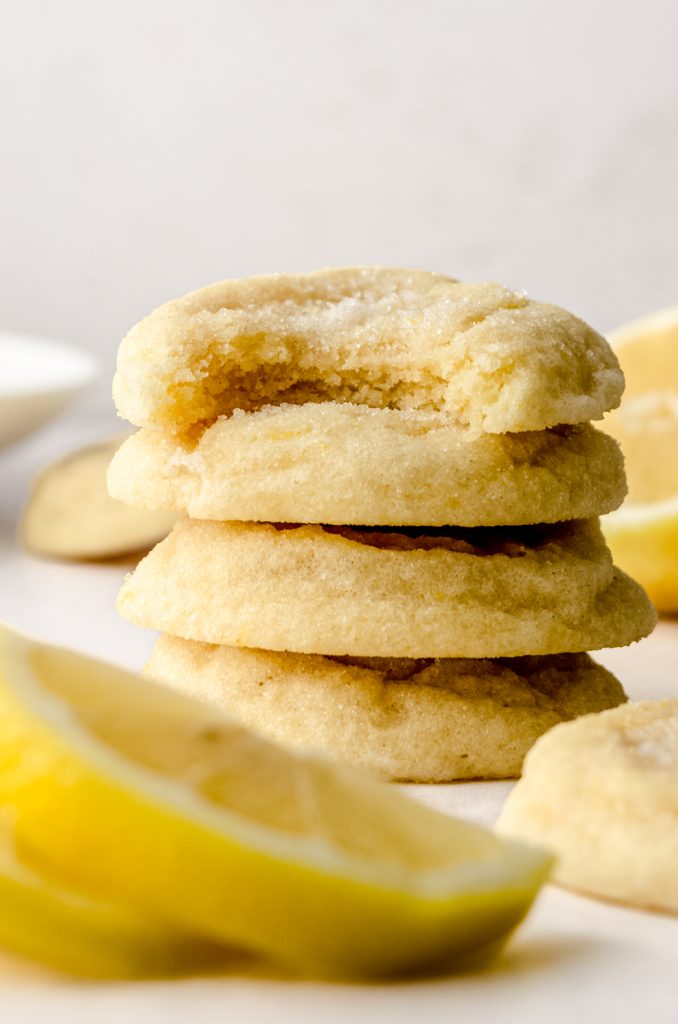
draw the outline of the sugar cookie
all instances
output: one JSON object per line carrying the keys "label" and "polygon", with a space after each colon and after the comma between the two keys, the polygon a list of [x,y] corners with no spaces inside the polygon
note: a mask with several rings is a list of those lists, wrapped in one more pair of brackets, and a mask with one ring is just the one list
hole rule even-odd
{"label": "sugar cookie", "polygon": [[314,750],[386,778],[401,781],[440,782],[472,778],[507,778],[519,774],[524,754],[542,733],[564,719],[617,705],[626,698],[617,680],[585,654],[504,660],[347,659],[207,645],[165,636],[159,638],[145,672],[196,698],[215,705],[253,729],[282,744],[302,750]]}
{"label": "sugar cookie", "polygon": [[504,530],[400,530],[214,522],[184,519],[140,564],[123,585],[118,602],[119,613],[138,624],[189,639],[212,643],[321,654],[394,657],[500,657],[580,651],[627,644],[650,631],[656,616],[642,588],[614,568],[596,520]]}
{"label": "sugar cookie", "polygon": [[161,306],[132,329],[120,346],[113,393],[120,414],[135,424],[181,431],[239,409],[252,411],[271,404],[341,402],[381,408],[443,412],[460,424],[493,433],[533,430],[598,418],[619,403],[624,379],[607,341],[580,320],[558,307],[530,300],[493,283],[462,283],[433,273],[380,267],[361,267],[255,277],[218,283]]}
{"label": "sugar cookie", "polygon": [[559,726],[542,738],[527,757],[524,777],[509,796],[496,827],[501,833],[550,848],[558,855],[554,878],[566,886],[607,899],[678,913],[678,698],[634,703]]}
{"label": "sugar cookie", "polygon": [[221,418],[191,442],[147,427],[133,435],[116,454],[109,470],[109,488],[114,497],[143,508],[180,510],[197,519],[383,524],[484,526],[548,522],[597,516],[618,507],[625,494],[624,462],[616,442],[587,424],[519,434],[473,434],[467,429],[453,426],[443,414],[362,407],[332,403],[269,407],[257,413],[239,413]]}

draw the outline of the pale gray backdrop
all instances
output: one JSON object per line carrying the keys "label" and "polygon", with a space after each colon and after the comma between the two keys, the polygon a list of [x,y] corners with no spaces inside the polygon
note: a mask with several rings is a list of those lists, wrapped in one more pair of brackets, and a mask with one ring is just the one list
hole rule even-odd
{"label": "pale gray backdrop", "polygon": [[0,0],[0,325],[72,340],[102,352],[102,402],[116,344],[129,325],[163,300],[223,276],[336,264],[380,262],[434,268],[460,277],[496,279],[572,308],[604,330],[651,308],[678,302],[678,3],[671,0],[461,2],[440,0],[121,0],[115,2]]}

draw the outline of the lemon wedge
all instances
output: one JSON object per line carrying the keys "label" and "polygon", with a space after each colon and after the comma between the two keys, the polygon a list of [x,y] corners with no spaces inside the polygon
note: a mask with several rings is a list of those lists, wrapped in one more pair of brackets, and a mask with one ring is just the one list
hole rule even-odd
{"label": "lemon wedge", "polygon": [[135,978],[182,973],[215,961],[227,962],[226,951],[115,906],[92,900],[73,890],[57,885],[19,863],[7,844],[0,851],[0,947],[4,950],[39,963],[51,969],[92,978]]}
{"label": "lemon wedge", "polygon": [[308,972],[340,976],[374,976],[444,967],[494,951],[523,917],[550,868],[550,856],[427,809],[387,786],[324,762],[287,753],[237,725],[217,711],[133,674],[69,651],[39,644],[3,628],[0,632],[0,805],[12,818],[13,839],[20,861],[100,898],[158,916],[218,941],[239,945]]}
{"label": "lemon wedge", "polygon": [[620,328],[608,336],[626,376],[626,390],[621,406],[606,418],[605,427],[619,442],[624,454],[629,487],[628,498],[620,509],[603,518],[602,526],[616,563],[643,584],[657,608],[663,611],[678,611],[678,307],[655,313]]}
{"label": "lemon wedge", "polygon": [[27,550],[40,556],[76,560],[102,560],[147,551],[167,534],[178,517],[176,513],[156,512],[133,508],[110,497],[107,490],[106,475],[111,459],[128,435],[124,435],[78,449],[45,467],[35,479],[23,514],[19,532],[22,541]]}

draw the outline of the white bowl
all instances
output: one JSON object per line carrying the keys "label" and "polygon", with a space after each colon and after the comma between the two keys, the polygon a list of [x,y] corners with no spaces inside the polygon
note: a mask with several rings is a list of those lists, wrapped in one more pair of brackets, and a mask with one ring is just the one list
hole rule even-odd
{"label": "white bowl", "polygon": [[0,446],[5,446],[27,435],[59,414],[82,389],[93,380],[96,373],[96,362],[89,354],[71,346],[53,340],[0,330]]}

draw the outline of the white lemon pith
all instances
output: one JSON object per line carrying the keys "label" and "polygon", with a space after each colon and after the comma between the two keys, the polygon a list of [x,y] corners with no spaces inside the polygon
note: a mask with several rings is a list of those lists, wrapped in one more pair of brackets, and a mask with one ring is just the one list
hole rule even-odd
{"label": "white lemon pith", "polygon": [[551,865],[546,854],[428,810],[382,785],[320,761],[288,754],[255,736],[214,710],[119,669],[68,651],[36,644],[5,629],[0,634],[0,804],[12,818],[14,842],[20,861],[106,900],[153,914],[216,940],[244,946],[307,970],[328,974],[378,975],[450,965],[496,947],[524,916]]}
{"label": "white lemon pith", "polygon": [[605,428],[618,440],[624,453],[629,487],[628,497],[623,507],[603,518],[602,525],[616,563],[643,584],[657,608],[663,611],[678,611],[678,423],[678,306],[638,320],[612,333],[609,338],[625,372],[627,387],[621,407],[606,418]]}

